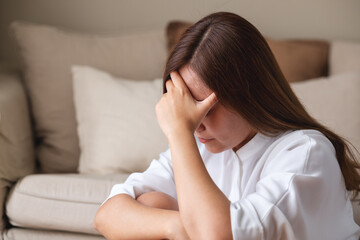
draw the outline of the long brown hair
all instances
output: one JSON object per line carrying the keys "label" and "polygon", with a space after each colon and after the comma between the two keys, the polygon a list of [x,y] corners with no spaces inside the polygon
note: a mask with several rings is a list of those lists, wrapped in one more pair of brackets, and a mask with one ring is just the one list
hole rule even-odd
{"label": "long brown hair", "polygon": [[249,22],[236,14],[224,12],[219,12],[207,16],[188,28],[170,54],[164,72],[164,92],[166,91],[165,84],[169,77],[170,72],[175,71],[187,64],[191,67],[210,89],[214,91],[220,103],[234,110],[240,114],[258,131],[266,135],[275,135],[289,130],[312,129],[322,132],[332,143],[336,151],[336,156],[342,172],[347,190],[352,191],[356,195],[360,189],[360,176],[358,170],[360,166],[355,156],[356,148],[351,149],[344,139],[328,129],[309,115],[292,90],[281,71],[266,41],[259,31]]}

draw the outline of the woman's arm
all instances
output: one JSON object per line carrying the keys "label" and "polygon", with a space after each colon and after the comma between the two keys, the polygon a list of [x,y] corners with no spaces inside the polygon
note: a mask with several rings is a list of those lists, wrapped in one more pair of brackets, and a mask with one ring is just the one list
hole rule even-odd
{"label": "woman's arm", "polygon": [[167,92],[163,96],[156,108],[158,120],[161,127],[168,139],[170,146],[179,205],[181,219],[187,232],[191,239],[232,239],[230,212],[230,202],[212,180],[206,169],[198,150],[194,136],[195,130],[210,109],[216,102],[216,98],[214,94],[209,95],[203,102],[198,102],[194,100],[181,77],[177,72],[171,72],[171,79],[166,82]]}
{"label": "woman's arm", "polygon": [[172,153],[174,171],[179,204],[180,214],[186,230],[192,239],[214,239],[218,240],[223,239],[232,239],[230,215],[230,202],[224,194],[220,190],[212,180],[206,169],[198,150],[193,134],[191,132],[181,131],[169,140]]}
{"label": "woman's arm", "polygon": [[153,191],[152,192],[148,192],[141,195],[136,199],[138,202],[146,206],[163,209],[172,210],[178,211],[178,205],[177,200],[166,194],[161,192]]}
{"label": "woman's arm", "polygon": [[105,238],[110,240],[114,239],[118,240],[123,239],[188,239],[180,219],[179,212],[175,211],[149,207],[142,204],[135,200],[131,196],[124,194],[118,194],[108,200],[101,206],[96,215],[94,222],[95,229],[101,233]]}

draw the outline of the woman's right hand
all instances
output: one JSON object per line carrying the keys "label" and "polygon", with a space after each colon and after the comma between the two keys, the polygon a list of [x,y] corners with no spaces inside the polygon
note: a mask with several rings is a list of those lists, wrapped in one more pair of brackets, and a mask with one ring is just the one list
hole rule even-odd
{"label": "woman's right hand", "polygon": [[202,101],[195,100],[180,74],[176,71],[170,73],[172,79],[166,80],[166,87],[167,91],[156,105],[156,115],[160,126],[166,137],[169,139],[169,143],[173,136],[177,137],[179,132],[189,131],[193,135],[195,131],[209,111],[218,101],[216,96],[213,92]]}

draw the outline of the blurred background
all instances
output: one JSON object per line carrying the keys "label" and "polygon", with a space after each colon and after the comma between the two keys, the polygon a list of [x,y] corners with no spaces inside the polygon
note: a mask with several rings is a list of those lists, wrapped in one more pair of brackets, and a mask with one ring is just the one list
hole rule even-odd
{"label": "blurred background", "polygon": [[244,17],[251,22],[266,36],[272,38],[305,38],[334,40],[339,39],[356,41],[360,40],[360,0],[221,0],[96,0],[0,0],[0,62],[18,65],[18,59],[8,33],[8,24],[14,20],[23,20],[38,23],[48,24],[64,28],[94,33],[125,33],[164,28],[169,20],[180,20],[195,21],[212,12],[219,11],[229,11],[234,12]]}

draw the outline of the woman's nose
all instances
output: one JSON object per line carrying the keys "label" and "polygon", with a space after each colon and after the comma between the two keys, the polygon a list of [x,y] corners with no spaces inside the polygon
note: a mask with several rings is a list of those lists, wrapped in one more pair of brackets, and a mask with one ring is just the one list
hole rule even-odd
{"label": "woman's nose", "polygon": [[204,124],[201,123],[197,129],[196,128],[196,132],[201,132],[205,130],[205,128]]}

